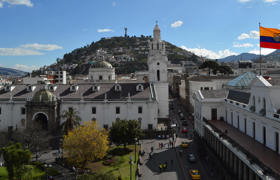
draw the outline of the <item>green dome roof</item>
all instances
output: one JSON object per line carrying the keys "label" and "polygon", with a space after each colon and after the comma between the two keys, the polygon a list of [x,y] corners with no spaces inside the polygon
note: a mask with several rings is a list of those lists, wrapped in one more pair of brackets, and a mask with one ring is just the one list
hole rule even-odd
{"label": "green dome roof", "polygon": [[32,101],[35,102],[51,102],[56,100],[56,98],[54,94],[49,91],[45,89],[41,90],[38,91],[38,93],[37,91],[33,97]]}
{"label": "green dome roof", "polygon": [[105,61],[97,61],[99,62],[95,62],[91,63],[93,68],[113,68],[113,67],[109,62]]}

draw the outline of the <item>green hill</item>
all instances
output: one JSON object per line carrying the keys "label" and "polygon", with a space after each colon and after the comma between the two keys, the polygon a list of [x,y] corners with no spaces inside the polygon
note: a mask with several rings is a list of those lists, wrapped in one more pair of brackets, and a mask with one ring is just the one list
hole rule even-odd
{"label": "green hill", "polygon": [[[147,58],[149,49],[148,46],[148,40],[152,40],[151,36],[142,36],[140,37],[133,36],[129,37],[123,37],[101,38],[98,42],[93,42],[89,45],[76,49],[69,53],[66,53],[61,59],[57,58],[57,63],[46,68],[51,69],[55,69],[59,68],[66,69],[71,75],[78,74],[87,74],[90,66],[90,62],[92,61],[100,60],[100,57],[98,53],[102,53],[106,52],[104,60],[109,61],[116,69],[116,74],[123,74],[132,73],[136,71],[147,70]],[[169,61],[177,65],[181,61],[191,61],[197,64],[201,63],[202,59],[194,54],[176,46],[166,41],[166,49]],[[130,59],[126,61],[118,60],[118,58],[123,56],[128,56]],[[68,68],[69,66],[75,64],[76,64],[75,68]],[[111,60],[113,56],[115,59]],[[36,72],[39,73],[39,71]]]}

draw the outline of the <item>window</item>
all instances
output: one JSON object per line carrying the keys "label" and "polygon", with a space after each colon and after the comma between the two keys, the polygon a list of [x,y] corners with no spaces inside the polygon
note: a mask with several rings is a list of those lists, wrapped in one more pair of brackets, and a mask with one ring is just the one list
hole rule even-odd
{"label": "window", "polygon": [[96,121],[96,118],[94,117],[93,116],[92,121]]}
{"label": "window", "polygon": [[237,127],[239,130],[240,125],[239,127],[239,114],[237,117]]}
{"label": "window", "polygon": [[103,80],[103,78],[100,74],[99,79],[99,80]]}
{"label": "window", "polygon": [[71,107],[69,107],[68,110],[69,111],[73,112],[73,108]]}
{"label": "window", "polygon": [[111,80],[111,75],[109,75],[108,78],[108,80]]}
{"label": "window", "polygon": [[120,107],[116,107],[116,114],[120,114]]}
{"label": "window", "polygon": [[153,44],[150,45],[152,45],[151,47],[153,50]]}
{"label": "window", "polygon": [[157,65],[160,65],[159,61],[158,63],[157,61]]}
{"label": "window", "polygon": [[266,127],[263,126],[263,144],[266,145]]}
{"label": "window", "polygon": [[151,130],[153,129],[153,124],[148,124],[148,129]]}
{"label": "window", "polygon": [[159,51],[159,43],[157,43],[157,48]]}
{"label": "window", "polygon": [[279,152],[279,133],[277,132],[275,132],[275,150],[278,154]]}
{"label": "window", "polygon": [[21,109],[21,113],[23,116],[26,112],[26,111],[24,107],[22,108]]}
{"label": "window", "polygon": [[157,81],[160,81],[160,70],[157,70]]}
{"label": "window", "polygon": [[96,114],[96,107],[92,107],[92,114]]}
{"label": "window", "polygon": [[225,110],[225,119],[227,123],[228,121],[227,114],[227,110]]}
{"label": "window", "polygon": [[0,114],[2,114],[2,108],[0,106]]}
{"label": "window", "polygon": [[253,96],[253,106],[255,106],[255,96]]}
{"label": "window", "polygon": [[209,87],[205,87],[204,90],[209,90]]}
{"label": "window", "polygon": [[244,131],[246,135],[247,133],[247,119],[245,117],[244,122]]}
{"label": "window", "polygon": [[201,87],[200,90],[203,90],[203,87]]}
{"label": "window", "polygon": [[253,137],[255,140],[255,122],[253,122],[253,127],[252,125],[253,131]]}
{"label": "window", "polygon": [[263,104],[264,114],[266,114],[266,101],[264,97],[263,99]]}
{"label": "window", "polygon": [[142,110],[143,110],[141,106],[139,106],[138,109],[138,114],[142,114]]}

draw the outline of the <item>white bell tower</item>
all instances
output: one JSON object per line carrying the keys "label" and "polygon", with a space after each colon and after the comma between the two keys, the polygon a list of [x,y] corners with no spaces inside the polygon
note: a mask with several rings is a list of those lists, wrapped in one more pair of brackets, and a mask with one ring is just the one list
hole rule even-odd
{"label": "white bell tower", "polygon": [[149,72],[149,82],[154,85],[159,106],[159,118],[168,118],[169,114],[168,89],[168,83],[167,68],[168,60],[165,49],[165,43],[161,39],[160,29],[157,22],[153,31],[153,40],[149,42],[148,66]]}

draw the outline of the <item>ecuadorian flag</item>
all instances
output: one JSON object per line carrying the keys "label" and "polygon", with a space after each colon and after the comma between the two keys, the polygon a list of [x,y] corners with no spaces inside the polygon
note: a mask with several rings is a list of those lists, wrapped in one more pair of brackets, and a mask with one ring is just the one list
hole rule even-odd
{"label": "ecuadorian flag", "polygon": [[280,49],[280,30],[278,29],[272,28],[268,28],[260,27],[260,47],[276,49]]}

